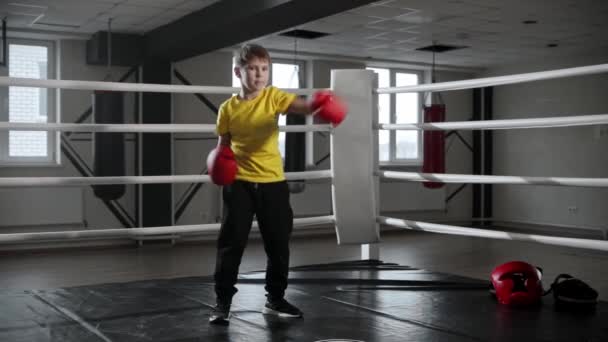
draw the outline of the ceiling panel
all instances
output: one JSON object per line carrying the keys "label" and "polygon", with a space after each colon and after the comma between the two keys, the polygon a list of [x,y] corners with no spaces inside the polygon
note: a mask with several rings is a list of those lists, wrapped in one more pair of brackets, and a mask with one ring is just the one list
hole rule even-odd
{"label": "ceiling panel", "polygon": [[350,11],[350,12],[366,16],[379,18],[386,19],[394,18],[395,16],[412,14],[418,10],[407,8],[398,8],[386,6],[376,5],[372,4],[355,9]]}
{"label": "ceiling panel", "polygon": [[[429,53],[415,50],[431,43],[463,45],[469,48],[436,55],[441,63],[457,66],[488,66],[500,63],[517,63],[528,59],[597,52],[608,51],[608,0],[383,0],[292,28],[323,32],[331,35],[315,40],[296,39],[279,36],[280,31],[257,40],[271,48],[292,51],[297,47],[298,51],[380,58],[408,62],[428,60]],[[113,30],[118,31],[144,33],[167,24],[187,14],[213,4],[219,0],[11,0],[0,3],[0,15],[8,17],[9,29],[35,29],[46,31],[93,33],[107,28],[107,21],[111,17]],[[525,20],[537,22],[533,24],[523,24]],[[547,44],[558,44],[550,49]]]}

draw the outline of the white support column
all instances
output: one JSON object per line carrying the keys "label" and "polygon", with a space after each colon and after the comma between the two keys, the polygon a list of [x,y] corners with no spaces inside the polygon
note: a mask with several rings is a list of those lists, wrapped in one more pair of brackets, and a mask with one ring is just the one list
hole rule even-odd
{"label": "white support column", "polygon": [[330,143],[331,163],[334,176],[332,183],[332,196],[333,212],[336,218],[336,228],[338,244],[358,244],[362,245],[379,242],[379,229],[376,219],[377,215],[377,205],[378,177],[374,175],[377,167],[377,140],[374,136],[373,119],[376,115],[375,96],[373,92],[375,75],[374,71],[359,69],[352,70],[332,70],[331,76],[331,87],[334,92],[345,101],[348,107],[348,113],[346,119],[332,131]]}
{"label": "white support column", "polygon": [[[314,132],[305,132],[305,160],[306,170],[313,170],[316,166],[314,158]],[[307,114],[306,119],[306,124],[311,126],[314,122],[313,117]]]}
{"label": "white support column", "polygon": [[373,243],[375,244],[362,244],[361,247],[361,260],[380,260],[380,247],[378,243]]}
{"label": "white support column", "polygon": [[[372,244],[361,244],[361,260],[380,260],[380,243],[374,243]],[[373,165],[373,170],[379,170],[379,131],[375,129],[372,129],[372,141],[373,155],[372,159]],[[373,180],[375,187],[374,191],[377,201],[374,209],[377,218],[380,214],[380,178],[374,171]],[[377,126],[379,122],[378,103],[378,96],[374,95],[372,98],[372,110],[371,114],[372,128]],[[372,88],[377,90],[378,86],[378,74],[373,73]]]}

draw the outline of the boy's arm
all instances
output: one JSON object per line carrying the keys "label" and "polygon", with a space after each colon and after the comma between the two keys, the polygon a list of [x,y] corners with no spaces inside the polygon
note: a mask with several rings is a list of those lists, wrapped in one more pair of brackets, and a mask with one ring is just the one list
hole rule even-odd
{"label": "boy's arm", "polygon": [[308,115],[313,114],[315,114],[315,110],[313,108],[311,104],[308,100],[298,97],[296,97],[289,106],[287,112],[291,113]]}
{"label": "boy's arm", "polygon": [[331,123],[335,126],[339,125],[345,118],[347,111],[346,105],[340,98],[330,91],[316,91],[313,95],[311,100],[306,100],[298,97],[292,101],[288,108],[288,113],[294,113],[318,115],[324,120]]}
{"label": "boy's arm", "polygon": [[229,146],[230,146],[231,142],[231,137],[229,133],[227,133],[219,136],[218,145]]}

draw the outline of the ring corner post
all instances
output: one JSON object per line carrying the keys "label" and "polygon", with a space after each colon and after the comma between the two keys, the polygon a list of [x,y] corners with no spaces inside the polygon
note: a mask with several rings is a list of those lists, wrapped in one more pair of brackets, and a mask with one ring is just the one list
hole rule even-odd
{"label": "ring corner post", "polygon": [[378,179],[376,173],[378,165],[377,150],[377,133],[375,127],[377,120],[377,104],[375,99],[374,88],[376,77],[374,71],[361,69],[348,69],[344,70],[331,70],[331,89],[348,105],[348,114],[346,120],[338,127],[332,131],[330,144],[331,166],[334,176],[332,182],[332,206],[336,221],[336,231],[338,244],[362,244],[362,257],[377,258],[379,254],[377,243],[379,242],[379,226],[377,222],[378,210]]}

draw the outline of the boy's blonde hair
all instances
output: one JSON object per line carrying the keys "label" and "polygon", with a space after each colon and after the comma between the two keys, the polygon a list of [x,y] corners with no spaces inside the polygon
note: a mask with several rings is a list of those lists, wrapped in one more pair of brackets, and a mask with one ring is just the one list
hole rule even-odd
{"label": "boy's blonde hair", "polygon": [[238,67],[242,67],[246,66],[248,62],[254,58],[265,59],[270,63],[270,56],[267,50],[263,46],[256,44],[244,44],[238,49],[234,51],[234,62]]}

